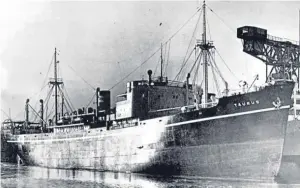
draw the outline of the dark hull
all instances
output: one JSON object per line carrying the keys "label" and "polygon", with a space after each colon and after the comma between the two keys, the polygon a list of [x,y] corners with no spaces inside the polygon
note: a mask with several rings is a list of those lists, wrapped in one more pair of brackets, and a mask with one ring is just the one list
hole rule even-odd
{"label": "dark hull", "polygon": [[293,121],[288,121],[287,127],[287,131],[284,146],[282,161],[285,165],[281,165],[278,178],[278,181],[283,183],[290,182],[296,183],[300,184],[300,121],[298,120],[291,120]]}
{"label": "dark hull", "polygon": [[[108,131],[103,128],[91,129],[87,131],[65,134],[51,134],[20,135],[11,141],[18,146],[18,153],[26,164],[55,168],[86,169],[105,171],[132,172],[171,175],[189,175],[207,177],[237,179],[271,179],[277,175],[281,161],[292,88],[293,84],[284,84],[270,87],[258,92],[224,98],[220,101],[218,106],[210,108],[140,121],[138,126]],[[275,107],[274,101],[279,96],[283,105]],[[242,101],[246,101],[244,106]]]}
{"label": "dark hull", "polygon": [[287,126],[286,139],[285,143],[283,156],[284,155],[296,155],[300,156],[300,120],[295,120],[291,121],[288,121]]}
{"label": "dark hull", "polygon": [[15,148],[16,147],[12,144],[7,142],[10,138],[9,139],[10,134],[1,133],[1,162],[6,162],[15,163],[17,162],[16,157],[17,159],[17,154]]}
{"label": "dark hull", "polygon": [[[172,127],[174,131],[167,131],[170,127],[161,131],[151,131],[152,127],[141,129],[137,127],[128,128],[129,134],[124,133],[117,136],[111,136],[86,139],[54,141],[38,142],[28,142],[23,144],[19,144],[19,154],[26,164],[43,166],[52,168],[89,169],[127,172],[125,171],[170,175],[193,175],[210,177],[259,179],[272,178],[277,174],[280,164],[284,139],[285,117],[287,117],[288,109],[278,110],[267,113],[261,113],[206,122],[204,122],[209,124],[203,128],[202,124],[197,123],[189,125],[184,124],[180,126]],[[268,121],[261,121],[271,117],[276,117],[271,125]],[[85,135],[86,137],[96,135],[96,133],[89,135]],[[157,128],[159,125],[152,125]]]}

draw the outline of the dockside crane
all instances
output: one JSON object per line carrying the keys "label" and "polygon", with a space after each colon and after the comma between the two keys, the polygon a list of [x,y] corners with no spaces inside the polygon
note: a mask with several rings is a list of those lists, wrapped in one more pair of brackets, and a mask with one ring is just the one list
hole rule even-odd
{"label": "dockside crane", "polygon": [[268,34],[266,29],[250,26],[245,26],[237,29],[237,38],[242,39],[243,47],[243,51],[248,54],[262,61],[266,64],[266,82],[275,79],[286,79],[291,80],[293,79],[293,75],[297,77],[297,81],[295,80],[298,84],[298,89],[299,91],[300,70],[299,43],[289,40],[269,35]]}

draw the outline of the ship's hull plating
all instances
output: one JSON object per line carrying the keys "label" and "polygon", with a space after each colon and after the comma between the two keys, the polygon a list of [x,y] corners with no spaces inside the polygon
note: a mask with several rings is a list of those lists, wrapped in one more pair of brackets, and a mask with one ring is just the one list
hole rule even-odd
{"label": "ship's hull plating", "polygon": [[10,134],[2,133],[1,134],[1,162],[8,162],[15,163],[16,161],[17,156],[14,145],[10,143],[7,143],[7,142],[9,139]]}
{"label": "ship's hull plating", "polygon": [[[25,164],[42,166],[52,168],[88,169],[104,171],[133,172],[172,175],[190,175],[208,177],[243,179],[265,179],[274,178],[277,174],[280,167],[291,95],[293,84],[276,87],[257,93],[235,96],[219,102],[221,105],[207,111],[185,113],[140,121],[138,126],[131,127],[108,131],[102,128],[92,129],[88,131],[79,133],[22,135],[16,136],[16,140],[12,141],[18,146],[18,153]],[[282,100],[281,106],[273,102],[278,97]]]}
{"label": "ship's hull plating", "polygon": [[50,135],[48,140],[19,143],[19,154],[26,164],[43,166],[53,168],[87,169],[128,172],[143,172],[156,174],[175,175],[194,175],[206,177],[216,177],[261,179],[273,177],[277,174],[280,164],[283,147],[285,126],[288,109],[270,111],[267,113],[258,113],[235,117],[225,118],[198,123],[188,124],[184,124],[159,130],[160,124],[149,126],[132,127],[117,133],[116,130],[102,136],[93,132],[77,139],[68,138],[64,138],[58,141],[51,140]]}

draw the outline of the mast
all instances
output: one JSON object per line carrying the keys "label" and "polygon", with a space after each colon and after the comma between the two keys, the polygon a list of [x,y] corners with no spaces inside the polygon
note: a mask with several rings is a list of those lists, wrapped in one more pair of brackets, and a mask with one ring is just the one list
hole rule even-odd
{"label": "mast", "polygon": [[162,42],[161,45],[161,77],[160,78],[162,83],[163,79],[163,63],[162,50]]}
{"label": "mast", "polygon": [[[208,49],[204,48],[203,53],[203,65],[204,87],[204,94],[203,92],[204,101],[203,101],[205,105],[207,103],[208,93],[208,72],[207,67],[208,69],[207,60],[207,50]],[[205,0],[203,2],[203,28],[202,41],[204,46],[206,46],[206,7]]]}
{"label": "mast", "polygon": [[64,112],[64,106],[63,108],[64,104],[64,98],[62,92],[61,94],[61,101],[62,99],[61,106],[61,116],[63,116]]}
{"label": "mast", "polygon": [[201,51],[200,54],[203,56],[201,57],[200,58],[199,63],[202,62],[203,68],[203,82],[204,86],[202,97],[201,95],[203,105],[201,106],[205,108],[208,101],[208,63],[209,59],[208,56],[213,54],[210,53],[211,48],[212,49],[214,49],[213,42],[211,41],[207,41],[206,34],[206,5],[205,0],[203,2],[202,11],[203,9],[203,28],[202,39],[197,41],[196,47],[199,47]]}
{"label": "mast", "polygon": [[[298,118],[297,117],[297,111],[296,107],[297,105],[297,101],[296,97],[300,91],[300,67],[298,67],[298,78],[297,82],[298,82],[296,86],[295,84],[294,91],[294,103],[293,107],[294,111],[294,119]],[[300,8],[299,10],[299,42],[298,47],[299,45],[298,54],[298,62],[300,65]]]}
{"label": "mast", "polygon": [[25,128],[27,129],[29,126],[29,99],[26,100],[25,111]]}
{"label": "mast", "polygon": [[55,94],[54,92],[55,102],[55,122],[57,125],[58,111],[58,93],[59,85],[64,83],[61,81],[63,80],[58,80],[57,71],[57,63],[58,65],[59,61],[57,61],[57,52],[55,47],[54,58],[54,80],[50,80],[50,82],[49,83],[54,86],[54,90]]}
{"label": "mast", "polygon": [[41,120],[40,121],[41,127],[43,131],[45,130],[44,123],[44,115],[43,117],[44,113],[44,106],[43,101],[44,100],[40,99],[40,118]]}
{"label": "mast", "polygon": [[55,95],[55,122],[57,125],[57,116],[58,112],[57,111],[58,106],[57,99],[58,101],[57,96],[58,96],[57,93],[57,84],[58,86],[57,81],[57,64],[56,57],[57,51],[56,53],[56,49],[55,47],[54,58],[54,79],[55,85],[54,83]]}

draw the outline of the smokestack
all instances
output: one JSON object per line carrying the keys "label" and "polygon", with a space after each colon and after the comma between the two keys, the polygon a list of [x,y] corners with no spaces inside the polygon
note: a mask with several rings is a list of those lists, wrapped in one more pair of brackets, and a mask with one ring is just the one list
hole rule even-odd
{"label": "smokestack", "polygon": [[152,79],[151,80],[152,70],[148,70],[147,74],[148,72],[149,81],[149,85],[151,85]]}
{"label": "smokestack", "polygon": [[189,88],[189,83],[190,73],[188,73],[186,79],[186,106],[188,106],[189,102],[189,96],[188,98],[189,94],[189,90],[188,86]]}
{"label": "smokestack", "polygon": [[226,81],[225,84],[225,96],[228,96],[229,91],[228,87],[228,83]]}

